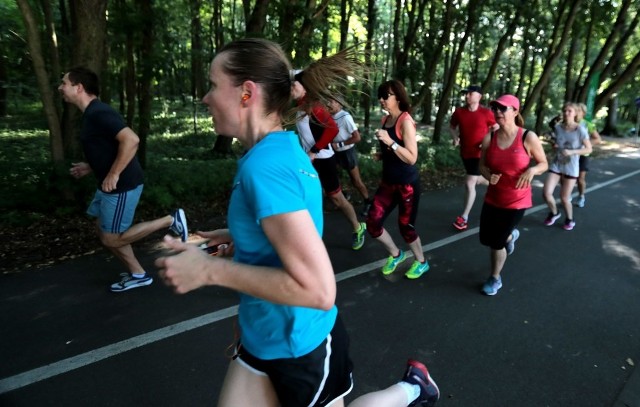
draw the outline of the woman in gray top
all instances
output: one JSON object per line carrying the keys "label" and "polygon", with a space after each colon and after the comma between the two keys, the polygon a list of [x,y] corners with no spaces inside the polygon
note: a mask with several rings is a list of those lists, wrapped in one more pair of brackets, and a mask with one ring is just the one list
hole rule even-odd
{"label": "woman in gray top", "polygon": [[547,178],[544,185],[543,196],[550,210],[544,224],[551,227],[561,215],[556,205],[555,199],[553,194],[556,186],[561,182],[560,195],[562,205],[565,210],[566,219],[563,228],[570,231],[576,226],[573,217],[573,209],[571,203],[571,194],[579,175],[579,156],[591,153],[592,147],[586,129],[578,123],[576,119],[578,108],[575,103],[566,103],[563,107],[563,121],[555,126],[556,139],[554,146],[556,150],[555,157],[550,164]]}

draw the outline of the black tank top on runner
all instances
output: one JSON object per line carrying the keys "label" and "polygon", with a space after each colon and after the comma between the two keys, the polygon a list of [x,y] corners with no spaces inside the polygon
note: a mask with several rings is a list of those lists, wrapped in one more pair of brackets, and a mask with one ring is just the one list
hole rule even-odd
{"label": "black tank top on runner", "polygon": [[[382,152],[383,170],[382,179],[385,183],[392,184],[411,184],[417,179],[418,175],[417,168],[413,165],[403,162],[391,148],[380,142],[380,151]],[[396,128],[395,124],[390,127],[385,127],[386,120],[382,128],[387,131],[391,139],[395,141],[400,146],[404,147],[404,142],[396,133]]]}

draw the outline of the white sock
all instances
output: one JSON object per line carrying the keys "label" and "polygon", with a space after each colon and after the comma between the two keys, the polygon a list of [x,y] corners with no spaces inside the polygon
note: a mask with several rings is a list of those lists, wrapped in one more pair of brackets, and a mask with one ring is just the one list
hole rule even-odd
{"label": "white sock", "polygon": [[135,278],[144,278],[146,274],[146,272],[141,272],[143,273],[131,273],[132,277]]}
{"label": "white sock", "polygon": [[411,403],[419,397],[421,392],[420,386],[403,381],[396,383],[399,385],[404,389],[407,395],[407,405],[411,404]]}

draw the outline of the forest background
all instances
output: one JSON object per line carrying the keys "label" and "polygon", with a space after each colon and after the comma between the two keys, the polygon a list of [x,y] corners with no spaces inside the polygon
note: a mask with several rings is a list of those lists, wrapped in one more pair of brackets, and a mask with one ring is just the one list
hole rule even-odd
{"label": "forest background", "polygon": [[350,106],[365,139],[359,145],[361,170],[368,185],[374,188],[379,168],[367,155],[374,145],[370,129],[377,127],[381,113],[375,95],[376,85],[390,78],[402,80],[411,95],[415,118],[420,122],[420,167],[428,188],[444,187],[462,175],[458,157],[448,138],[448,120],[454,108],[463,102],[459,91],[469,85],[481,85],[486,101],[507,92],[519,96],[527,126],[544,135],[549,119],[558,114],[564,101],[585,102],[589,108],[589,115],[603,135],[627,135],[639,116],[634,100],[640,95],[640,32],[637,0],[140,0],[0,0],[0,223],[5,237],[0,257],[5,272],[79,255],[99,246],[92,236],[93,225],[82,215],[95,186],[94,180],[73,181],[68,175],[69,163],[83,159],[78,139],[79,111],[61,100],[56,89],[65,70],[81,64],[96,71],[102,79],[101,99],[115,106],[141,139],[138,155],[146,170],[146,184],[137,219],[150,219],[179,205],[186,208],[193,230],[221,223],[240,146],[229,138],[216,135],[201,98],[207,91],[208,65],[218,49],[231,40],[248,36],[264,37],[280,43],[296,67],[303,68],[315,59],[353,45],[361,51],[363,64],[369,68],[367,80],[346,90]]}

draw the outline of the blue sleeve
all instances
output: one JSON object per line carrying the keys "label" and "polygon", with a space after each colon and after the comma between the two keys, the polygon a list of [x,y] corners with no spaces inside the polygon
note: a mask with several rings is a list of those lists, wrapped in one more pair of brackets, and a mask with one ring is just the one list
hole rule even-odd
{"label": "blue sleeve", "polygon": [[296,174],[292,174],[291,166],[281,165],[282,158],[276,158],[274,157],[260,162],[260,168],[246,168],[253,173],[251,177],[247,177],[242,183],[246,193],[251,197],[250,201],[254,203],[255,218],[259,220],[271,216],[306,209],[304,197],[304,191]]}

